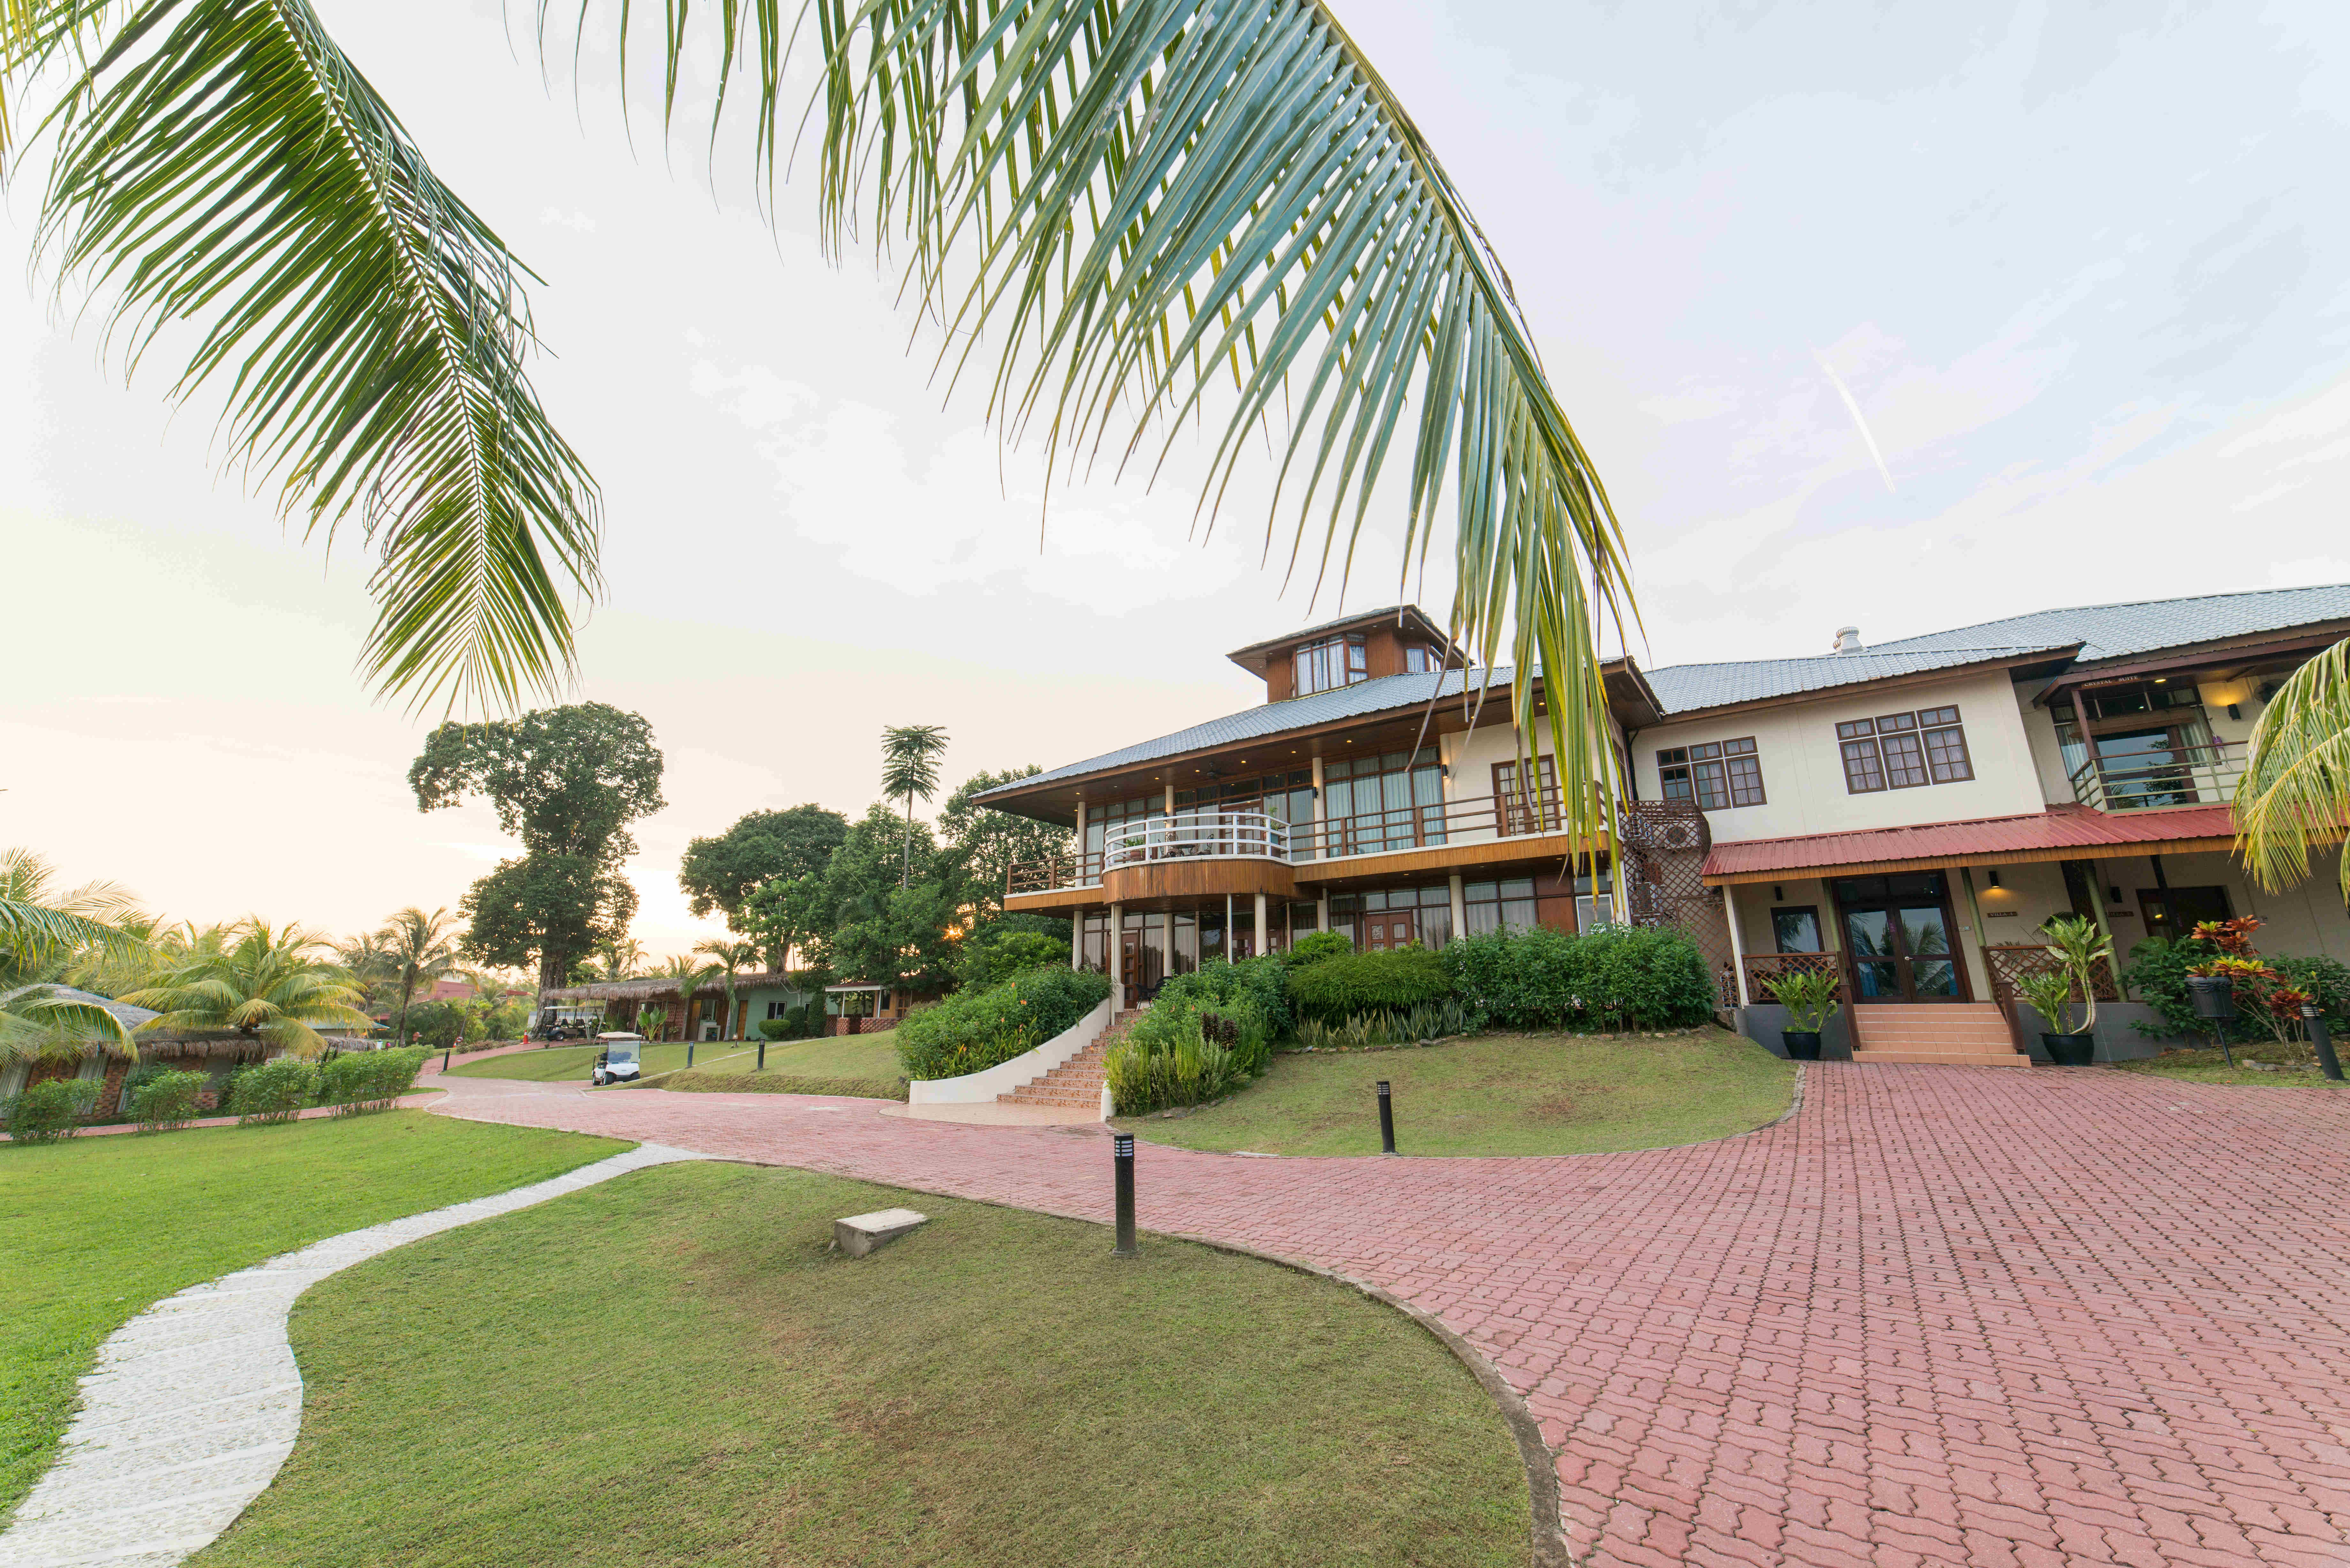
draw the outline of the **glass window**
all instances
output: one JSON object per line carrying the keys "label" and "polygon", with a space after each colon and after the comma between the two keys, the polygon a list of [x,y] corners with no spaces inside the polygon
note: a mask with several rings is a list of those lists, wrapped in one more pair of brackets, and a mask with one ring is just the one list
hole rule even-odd
{"label": "glass window", "polygon": [[1468,935],[1482,934],[1502,929],[1529,929],[1536,923],[1536,909],[1533,880],[1527,877],[1503,881],[1469,883],[1464,886],[1464,909]]}
{"label": "glass window", "polygon": [[1294,694],[1302,696],[1367,680],[1366,644],[1358,639],[1336,638],[1298,649],[1293,657]]}
{"label": "glass window", "polygon": [[1545,753],[1537,760],[1536,788],[1522,793],[1516,761],[1499,763],[1492,765],[1493,792],[1496,798],[1498,830],[1505,835],[1558,831],[1562,822],[1554,756]]}
{"label": "glass window", "polygon": [[1781,953],[1805,953],[1825,951],[1816,907],[1781,907],[1771,910],[1776,950]]}
{"label": "glass window", "polygon": [[1348,856],[1437,845],[1446,842],[1441,770],[1432,748],[1414,753],[1397,753],[1326,763],[1322,839],[1328,856]]}
{"label": "glass window", "polygon": [[1857,794],[1970,780],[1974,776],[1957,706],[1946,706],[1839,723],[1836,728],[1848,793]]}
{"label": "glass window", "polygon": [[1756,739],[1745,738],[1662,751],[1658,753],[1661,795],[1667,800],[1692,800],[1703,810],[1766,804]]}
{"label": "glass window", "polygon": [[1442,661],[1436,649],[1429,646],[1414,644],[1405,648],[1405,670],[1410,673],[1424,673],[1437,671],[1442,668]]}

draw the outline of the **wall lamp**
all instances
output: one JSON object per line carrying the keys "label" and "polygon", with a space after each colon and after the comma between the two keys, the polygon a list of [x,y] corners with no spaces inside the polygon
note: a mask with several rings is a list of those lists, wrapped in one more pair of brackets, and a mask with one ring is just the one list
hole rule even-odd
{"label": "wall lamp", "polygon": [[1987,883],[1990,889],[1998,890],[2002,888],[2002,882],[2000,873],[1997,868],[1990,868],[1987,874]]}

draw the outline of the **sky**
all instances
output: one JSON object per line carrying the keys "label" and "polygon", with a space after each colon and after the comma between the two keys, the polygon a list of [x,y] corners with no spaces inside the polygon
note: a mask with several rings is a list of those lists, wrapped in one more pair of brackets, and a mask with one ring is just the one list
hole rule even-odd
{"label": "sky", "polygon": [[[2350,262],[2350,12],[2320,4],[1577,4],[1568,0],[1336,0],[1336,12],[1425,131],[1507,265],[1556,393],[1598,466],[1625,528],[1640,619],[1630,649],[1646,665],[1823,652],[1840,624],[1878,641],[2053,606],[2349,580]],[[549,354],[532,369],[544,402],[604,486],[609,593],[586,620],[577,695],[644,712],[667,756],[666,809],[637,826],[638,938],[660,955],[709,934],[674,883],[682,846],[750,810],[816,801],[855,815],[874,797],[884,724],[944,724],[947,775],[1070,761],[1245,707],[1263,694],[1224,650],[1404,593],[1441,614],[1451,590],[1443,560],[1406,586],[1391,520],[1377,514],[1346,593],[1269,568],[1260,472],[1204,538],[1184,462],[1154,487],[1105,474],[1055,486],[1048,513],[1034,450],[1002,456],[981,400],[933,379],[936,348],[869,248],[824,257],[804,181],[763,220],[741,167],[619,113],[600,35],[585,52],[589,90],[550,86],[494,0],[318,0],[322,16],[451,182],[546,280],[531,302]],[[347,933],[404,906],[449,907],[512,846],[483,805],[419,814],[404,777],[432,722],[373,697],[353,670],[371,615],[359,541],[323,550],[213,463],[212,398],[169,407],[159,359],[129,381],[33,252],[34,182],[7,193],[0,296],[0,547],[10,568],[8,680],[0,688],[0,840],[41,849],[68,879],[115,878],[173,918],[266,917]]]}

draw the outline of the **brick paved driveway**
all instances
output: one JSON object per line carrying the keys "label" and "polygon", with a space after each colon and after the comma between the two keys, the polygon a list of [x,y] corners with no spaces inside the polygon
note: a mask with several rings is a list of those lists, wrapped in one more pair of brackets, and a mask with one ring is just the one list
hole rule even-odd
{"label": "brick paved driveway", "polygon": [[[2350,1564],[2350,1092],[2194,1086],[2116,1074],[1827,1064],[1812,1068],[1799,1114],[1764,1132],[1677,1150],[1559,1158],[1262,1159],[1144,1147],[1139,1177],[1143,1226],[1240,1242],[1371,1280],[1435,1312],[1482,1348],[1525,1395],[1555,1450],[1576,1557],[1592,1564]],[[608,1093],[452,1078],[453,1114],[612,1134],[1097,1220],[1108,1218],[1110,1160],[1099,1131],[964,1127],[880,1117],[868,1102],[780,1096]]]}

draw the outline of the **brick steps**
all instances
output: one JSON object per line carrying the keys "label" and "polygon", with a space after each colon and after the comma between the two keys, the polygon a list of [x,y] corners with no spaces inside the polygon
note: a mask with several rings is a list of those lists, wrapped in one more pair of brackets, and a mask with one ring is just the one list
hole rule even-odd
{"label": "brick steps", "polygon": [[1850,1012],[1855,1041],[1853,1061],[1859,1063],[1912,1064],[1975,1066],[2029,1066],[2030,1058],[2015,1050],[2005,1019],[1994,1003],[1856,1005]]}
{"label": "brick steps", "polygon": [[1130,1028],[1139,1011],[1116,1014],[1112,1025],[1088,1047],[1040,1078],[997,1097],[1001,1104],[1092,1109],[1099,1107],[1106,1076],[1104,1060],[1107,1049]]}

